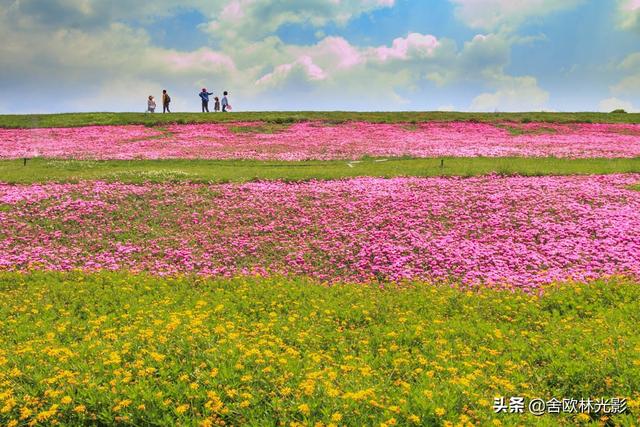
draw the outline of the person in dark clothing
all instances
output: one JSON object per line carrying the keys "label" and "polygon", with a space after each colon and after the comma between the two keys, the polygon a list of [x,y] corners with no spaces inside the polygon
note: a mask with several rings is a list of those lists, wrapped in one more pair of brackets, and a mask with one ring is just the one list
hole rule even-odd
{"label": "person in dark clothing", "polygon": [[166,90],[163,90],[162,100],[163,104],[163,113],[168,112],[170,113],[169,105],[171,101],[171,99],[169,95]]}
{"label": "person in dark clothing", "polygon": [[209,100],[209,95],[213,95],[213,93],[207,92],[207,88],[203,88],[199,95],[202,101],[202,112],[209,112],[208,106]]}

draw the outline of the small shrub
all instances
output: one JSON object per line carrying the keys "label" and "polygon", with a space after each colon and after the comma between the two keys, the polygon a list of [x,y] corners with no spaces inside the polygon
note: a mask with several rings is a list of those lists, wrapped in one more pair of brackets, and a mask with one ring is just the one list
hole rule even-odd
{"label": "small shrub", "polygon": [[623,109],[616,109],[610,112],[612,114],[626,114],[627,112]]}

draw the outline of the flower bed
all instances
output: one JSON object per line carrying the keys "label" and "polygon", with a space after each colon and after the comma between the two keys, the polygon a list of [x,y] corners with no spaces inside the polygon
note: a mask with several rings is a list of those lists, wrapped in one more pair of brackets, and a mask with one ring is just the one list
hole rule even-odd
{"label": "flower bed", "polygon": [[486,123],[454,122],[432,122],[413,124],[382,124],[354,122],[333,125],[320,122],[303,122],[287,126],[270,127],[260,122],[246,123],[171,125],[166,128],[148,128],[141,126],[100,126],[73,128],[29,129],[0,129],[0,158],[45,157],[85,159],[154,159],[177,158],[284,160],[304,160],[357,159],[366,156],[384,157],[391,156],[435,157],[446,156],[474,157],[478,156],[499,157],[509,156],[586,158],[593,157],[640,157],[640,125],[624,124],[508,124],[494,125]]}
{"label": "flower bed", "polygon": [[517,177],[356,179],[339,181],[291,183],[266,182],[237,185],[167,184],[130,185],[98,182],[20,186],[0,185],[0,270],[20,270],[123,269],[161,274],[188,273],[229,276],[240,274],[283,274],[304,275],[327,281],[396,281],[411,279],[533,288],[555,281],[584,280],[619,274],[640,277],[640,193],[626,188],[640,179],[637,174],[575,177]]}

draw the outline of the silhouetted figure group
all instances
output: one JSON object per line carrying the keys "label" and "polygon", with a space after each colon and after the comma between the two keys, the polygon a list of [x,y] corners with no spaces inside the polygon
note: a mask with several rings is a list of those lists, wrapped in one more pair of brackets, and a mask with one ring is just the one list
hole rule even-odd
{"label": "silhouetted figure group", "polygon": [[[218,111],[226,112],[230,111],[232,108],[228,100],[228,92],[224,90],[222,101],[216,95],[214,98],[214,112],[220,112]],[[206,88],[202,88],[202,90],[199,94],[201,101],[202,112],[209,112],[209,96],[213,95],[213,92],[208,92]],[[171,99],[166,89],[162,91],[162,99],[163,113],[170,113],[170,107]],[[147,103],[147,112],[154,113],[156,108],[155,98],[151,95],[149,95]]]}
{"label": "silhouetted figure group", "polygon": [[[232,109],[228,101],[228,92],[224,90],[222,101],[216,96],[214,98],[214,113],[219,111],[226,112]],[[201,99],[202,103],[202,112],[209,112],[208,103],[209,105],[209,96],[214,94],[212,92],[208,92],[206,88],[203,88],[199,95]]]}

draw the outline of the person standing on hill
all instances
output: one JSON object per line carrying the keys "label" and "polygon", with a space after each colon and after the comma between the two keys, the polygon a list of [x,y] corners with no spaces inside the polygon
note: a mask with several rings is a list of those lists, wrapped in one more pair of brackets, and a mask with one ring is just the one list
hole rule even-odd
{"label": "person standing on hill", "polygon": [[215,112],[219,112],[220,110],[220,101],[218,97],[214,97],[214,110]]}
{"label": "person standing on hill", "polygon": [[213,95],[213,93],[208,92],[206,88],[203,88],[199,95],[202,101],[202,112],[209,112],[208,106],[209,100],[209,95]]}
{"label": "person standing on hill", "polygon": [[222,101],[222,112],[226,112],[229,110],[231,110],[231,106],[228,101],[227,94],[228,96],[228,92],[226,91],[224,91]]}
{"label": "person standing on hill", "polygon": [[147,112],[151,113],[155,113],[156,103],[154,98],[151,94],[148,98],[148,105]]}
{"label": "person standing on hill", "polygon": [[163,104],[163,113],[167,112],[170,113],[169,105],[171,101],[171,99],[169,95],[166,90],[163,90],[162,100]]}

